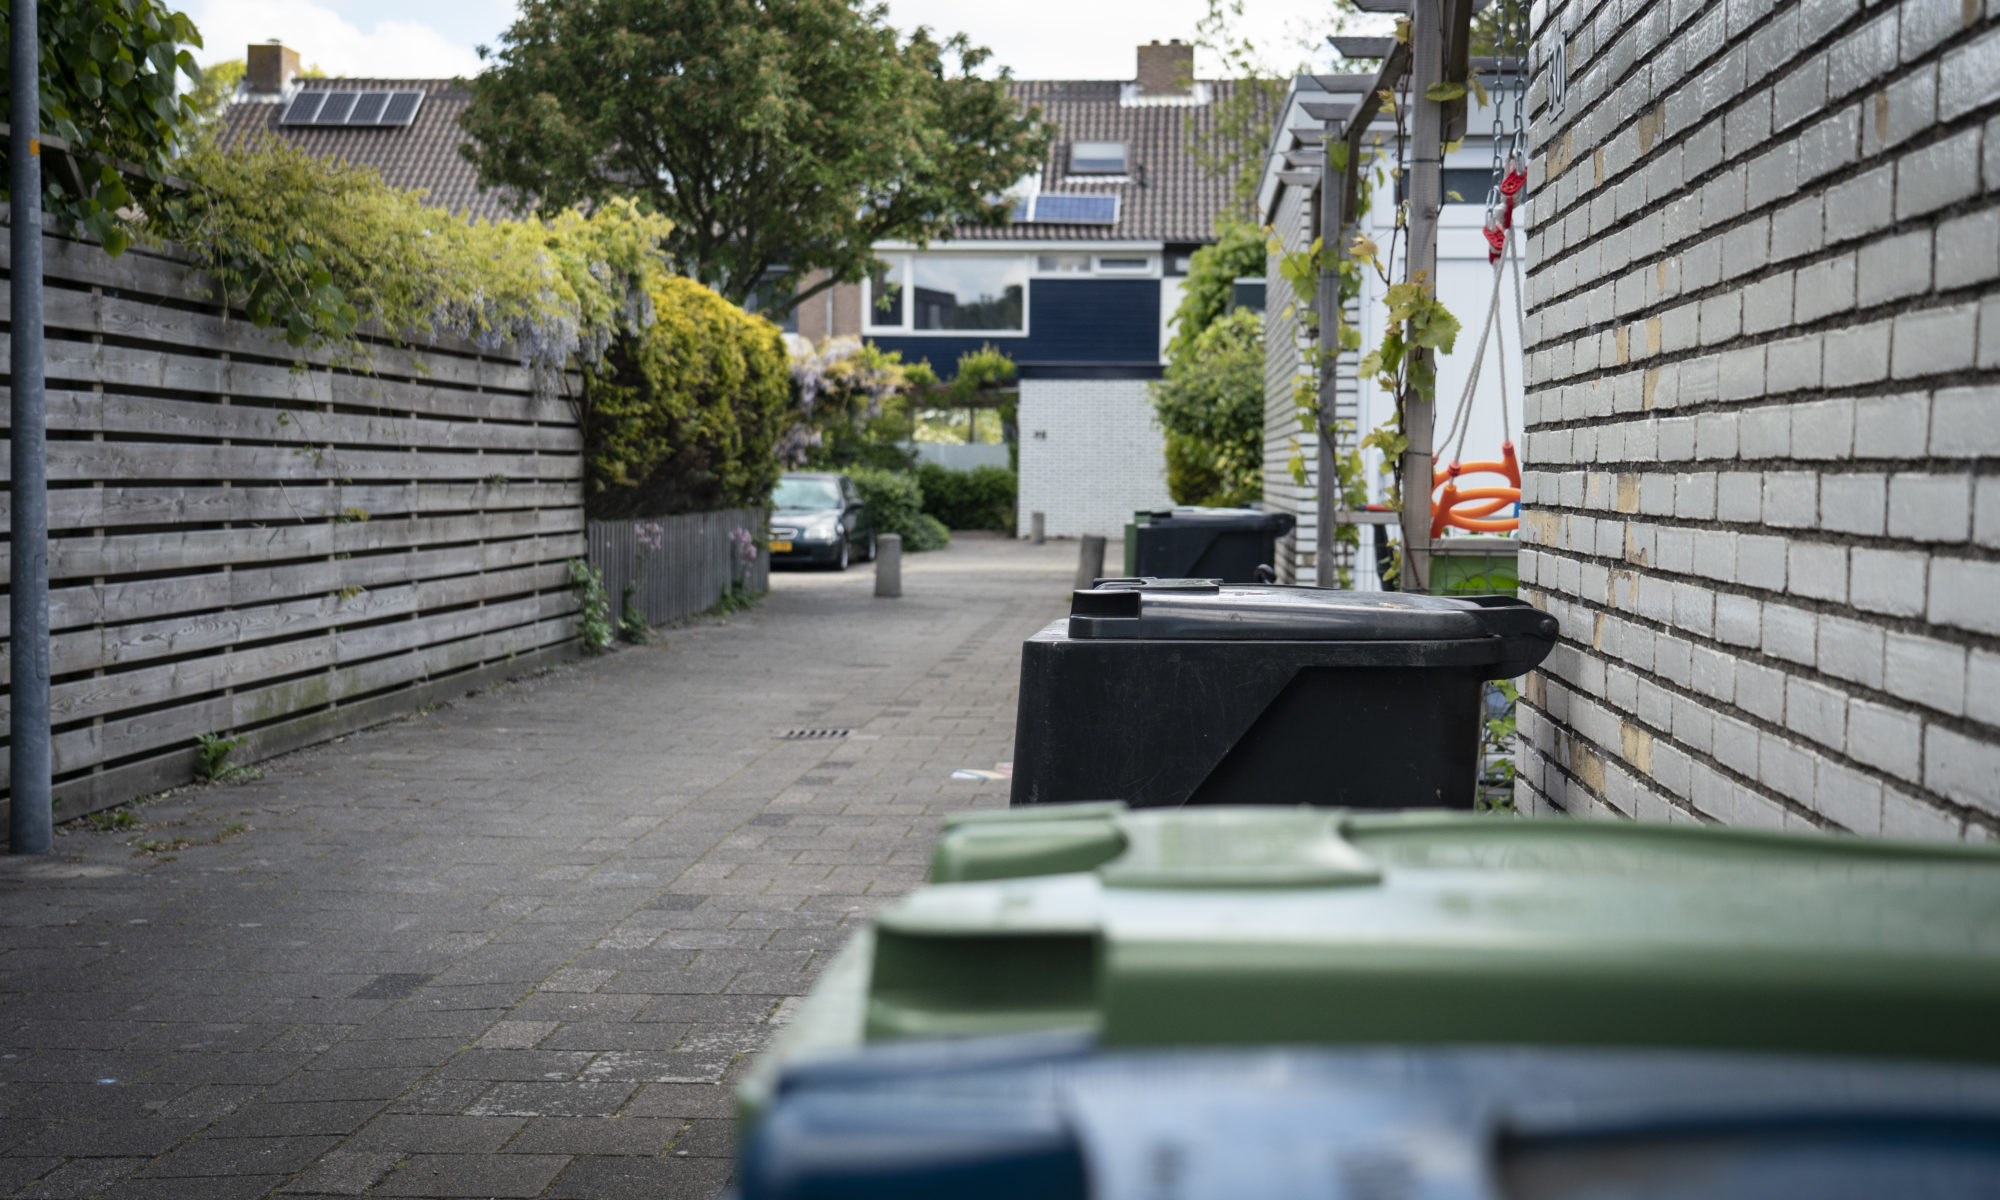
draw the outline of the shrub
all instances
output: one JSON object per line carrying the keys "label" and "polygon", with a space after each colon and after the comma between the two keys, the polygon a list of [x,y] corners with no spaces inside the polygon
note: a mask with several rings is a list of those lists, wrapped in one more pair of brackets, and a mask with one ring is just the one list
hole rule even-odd
{"label": "shrub", "polygon": [[949,543],[949,532],[941,522],[924,511],[924,496],[917,475],[864,468],[850,468],[847,472],[866,503],[877,533],[894,533],[901,536],[904,549],[913,552],[941,549]]}
{"label": "shrub", "polygon": [[790,367],[780,333],[771,322],[744,312],[701,284],[683,278],[657,277],[649,288],[655,320],[643,333],[615,341],[601,365],[587,370],[582,411],[586,459],[586,508],[591,516],[610,519],[764,505],[782,468],[774,450],[791,401]]}
{"label": "shrub", "polygon": [[917,468],[917,478],[923,498],[923,510],[936,518],[949,529],[1011,532],[1014,527],[1017,498],[1017,476],[1012,470],[994,466],[985,466],[966,471],[951,470],[934,463],[924,463]]}
{"label": "shrub", "polygon": [[1191,491],[1176,490],[1170,475],[1170,493],[1178,503],[1235,505],[1261,498],[1264,419],[1264,363],[1261,314],[1239,310],[1216,320],[1194,338],[1185,351],[1171,356],[1164,379],[1153,387],[1153,400],[1159,420],[1168,435],[1170,471],[1178,462],[1180,483]]}

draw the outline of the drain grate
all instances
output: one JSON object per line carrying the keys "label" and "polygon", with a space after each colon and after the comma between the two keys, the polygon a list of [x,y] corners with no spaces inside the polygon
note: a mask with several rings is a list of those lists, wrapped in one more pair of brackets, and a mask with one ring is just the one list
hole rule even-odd
{"label": "drain grate", "polygon": [[781,740],[831,740],[843,738],[849,735],[850,730],[842,728],[811,728],[788,730],[778,735]]}

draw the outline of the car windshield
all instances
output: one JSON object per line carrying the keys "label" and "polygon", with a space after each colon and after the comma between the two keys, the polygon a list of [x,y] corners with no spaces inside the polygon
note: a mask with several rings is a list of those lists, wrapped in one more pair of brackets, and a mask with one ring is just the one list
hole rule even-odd
{"label": "car windshield", "polygon": [[828,479],[782,477],[774,489],[773,504],[778,510],[821,510],[841,507],[838,484]]}

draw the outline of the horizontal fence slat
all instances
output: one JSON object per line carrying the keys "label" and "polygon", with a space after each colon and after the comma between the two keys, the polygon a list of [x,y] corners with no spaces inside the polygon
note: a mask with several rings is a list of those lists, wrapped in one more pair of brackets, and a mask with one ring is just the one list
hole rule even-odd
{"label": "horizontal fence slat", "polygon": [[[47,494],[51,530],[142,525],[309,521],[347,517],[358,511],[376,519],[450,512],[480,512],[581,505],[581,491],[575,482],[481,481],[466,483],[400,483],[315,485],[296,487],[146,486],[58,487]],[[11,495],[0,489],[0,523],[11,514]]]}

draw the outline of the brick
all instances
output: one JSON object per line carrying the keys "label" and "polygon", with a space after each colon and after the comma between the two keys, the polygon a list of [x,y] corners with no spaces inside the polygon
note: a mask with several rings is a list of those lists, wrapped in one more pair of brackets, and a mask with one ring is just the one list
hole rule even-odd
{"label": "brick", "polygon": [[1732,340],[1740,335],[1742,326],[1742,293],[1730,292],[1701,301],[1701,344],[1708,346]]}
{"label": "brick", "polygon": [[[1761,518],[1761,501],[1762,483],[1761,476],[1754,472],[1730,472],[1719,475],[1717,481],[1717,520],[1735,523],[1757,523]],[[2000,502],[1996,502],[1995,522],[2000,524]],[[2000,484],[1993,491],[2000,497]]]}
{"label": "brick", "polygon": [[1790,456],[1791,416],[1790,406],[1773,405],[1745,411],[1739,414],[1738,428],[1739,454],[1743,459],[1765,459],[1784,458]]}
{"label": "brick", "polygon": [[1750,597],[1721,592],[1716,598],[1716,638],[1727,645],[1747,647],[1755,647],[1761,639],[1761,605]]}
{"label": "brick", "polygon": [[1729,230],[1722,236],[1722,277],[1732,279],[1761,270],[1769,261],[1769,218],[1761,216]]}
{"label": "brick", "polygon": [[1922,722],[1907,712],[1856,698],[1850,701],[1847,726],[1847,753],[1855,760],[1913,782],[1920,781],[1922,734]]}
{"label": "brick", "polygon": [[1799,459],[1839,459],[1849,457],[1853,448],[1854,401],[1844,398],[1795,405],[1793,411],[1792,456]]}
{"label": "brick", "polygon": [[1758,780],[1766,787],[1788,800],[1804,803],[1814,794],[1815,758],[1795,744],[1769,731],[1760,734]]}
{"label": "brick", "polygon": [[[1760,398],[1765,394],[1765,350],[1761,345],[1722,352],[1717,359],[1717,395],[1720,400],[1733,401]],[[1789,308],[1790,288],[1788,279],[1784,284],[1783,297],[1785,305]],[[1732,424],[1730,456],[1734,454],[1734,433]]]}
{"label": "brick", "polygon": [[1931,453],[1943,457],[1975,457],[2000,455],[2000,386],[1987,385],[1939,390],[1932,399],[1929,443]]}
{"label": "brick", "polygon": [[1787,680],[1784,722],[1786,728],[1811,740],[1820,746],[1839,751],[1844,746],[1847,695],[1824,685],[1794,677]]}
{"label": "brick", "polygon": [[[1746,184],[1746,204],[1754,211],[1793,194],[1798,186],[1798,148],[1795,142],[1787,142],[1753,160],[1749,165]],[[1768,119],[1764,130],[1768,136]]]}
{"label": "brick", "polygon": [[1857,161],[1860,120],[1860,107],[1854,104],[1828,118],[1807,127],[1799,136],[1799,178],[1802,185],[1847,167]]}
{"label": "brick", "polygon": [[2000,476],[1986,476],[1977,481],[1973,509],[1973,540],[1979,545],[1990,548],[2000,548]]}
{"label": "brick", "polygon": [[1882,88],[1864,100],[1863,109],[1861,153],[1864,158],[1872,157],[1934,128],[1937,93],[1937,73],[1935,65],[1929,65]]}
{"label": "brick", "polygon": [[[1988,725],[2000,726],[2000,654],[1983,650],[1971,650],[1966,665],[1964,706],[1965,716]],[[1642,679],[1641,683],[1642,693],[1645,685]]]}
{"label": "brick", "polygon": [[1955,731],[1934,725],[1926,731],[1923,775],[1926,786],[1947,798],[1988,813],[2000,813],[2000,793],[1995,792],[1994,781],[2000,778],[2000,744],[1988,739],[1973,739]]}
{"label": "brick", "polygon": [[[1856,284],[1855,272],[1856,258],[1851,252],[1798,269],[1795,278],[1795,321],[1806,324],[1826,316],[1851,309],[1855,306]],[[1886,374],[1888,341],[1886,324],[1882,331],[1882,358]]]}
{"label": "brick", "polygon": [[1838,678],[1876,688],[1881,687],[1883,675],[1883,633],[1877,626],[1853,619],[1829,614],[1821,617],[1818,623],[1818,664],[1821,670]]}
{"label": "brick", "polygon": [[1766,524],[1782,528],[1806,528],[1816,524],[1817,475],[1811,472],[1798,471],[1794,472],[1767,472],[1764,477],[1763,516]]}
{"label": "brick", "polygon": [[1800,44],[1810,46],[1845,23],[1851,17],[1861,11],[1861,0],[1804,0],[1800,9]]}
{"label": "brick", "polygon": [[1928,229],[1866,243],[1858,250],[1857,283],[1857,303],[1863,307],[1884,303],[1930,290],[1932,274],[1932,234]]}
{"label": "brick", "polygon": [[1820,758],[1816,765],[1816,779],[1810,800],[1815,809],[1850,832],[1871,835],[1880,833],[1882,816],[1882,785],[1866,775]]}
{"label": "brick", "polygon": [[1735,704],[1744,711],[1763,720],[1775,723],[1783,718],[1787,675],[1782,672],[1750,662],[1739,662],[1735,677]]}
{"label": "brick", "polygon": [[1825,110],[1827,96],[1827,55],[1819,54],[1806,60],[1780,79],[1773,89],[1773,129],[1781,132]]}
{"label": "brick", "polygon": [[1896,215],[1899,220],[1931,212],[1976,195],[1979,190],[1979,160],[1981,131],[1975,128],[1906,154],[1896,164]]}
{"label": "brick", "polygon": [[1729,716],[1719,714],[1714,721],[1713,746],[1712,752],[1717,761],[1729,769],[1753,778],[1757,776],[1760,737],[1755,727]]}
{"label": "brick", "polygon": [[1888,527],[1890,536],[1920,541],[1963,541],[1970,535],[1972,480],[1969,475],[1939,475],[1903,473],[1891,479],[1888,512]]}
{"label": "brick", "polygon": [[1898,616],[1918,616],[1924,611],[1926,568],[1925,556],[1920,553],[1857,547],[1852,552],[1850,599],[1855,606],[1868,611]]}
{"label": "brick", "polygon": [[1788,205],[1772,216],[1770,257],[1773,262],[1781,262],[1818,251],[1824,243],[1823,198],[1815,193]]}
{"label": "brick", "polygon": [[1951,625],[1987,634],[2000,633],[2000,603],[1995,603],[1995,597],[2000,595],[2000,563],[1938,557],[1930,563],[1928,619],[1934,623]]}
{"label": "brick", "polygon": [[[1967,7],[1966,0],[1904,0],[1900,5],[1900,56],[1903,63],[1916,62],[1943,41],[1957,34],[1969,24],[1964,18]],[[1979,0],[1971,0],[1975,14]]]}
{"label": "brick", "polygon": [[1894,378],[1903,379],[1970,368],[1975,362],[1977,306],[1966,303],[1950,307],[1919,310],[1898,315],[1894,321],[1891,373]]}
{"label": "brick", "polygon": [[1890,694],[1956,717],[1965,711],[1968,653],[1965,647],[1922,636],[1892,632],[1886,635],[1884,683]]}
{"label": "brick", "polygon": [[1807,666],[1813,665],[1816,660],[1817,615],[1809,611],[1778,604],[1765,604],[1763,614],[1763,649],[1768,654]]}
{"label": "brick", "polygon": [[1827,240],[1833,242],[1873,235],[1892,222],[1894,211],[1896,167],[1885,165],[1829,189],[1826,198]]}
{"label": "brick", "polygon": [[1941,61],[1939,69],[1939,104],[1937,118],[1942,121],[1949,121],[2000,99],[2000,28],[1996,28],[1971,43],[1947,53]]}
{"label": "brick", "polygon": [[1862,397],[1856,400],[1855,442],[1860,454],[1869,458],[1903,458],[1922,457],[1926,452],[1931,421],[1931,397],[1923,392],[1895,395]]}
{"label": "brick", "polygon": [[1891,788],[1885,788],[1883,792],[1882,835],[1886,837],[1944,841],[1959,840],[1963,827],[1957,819],[1933,805]]}
{"label": "brick", "polygon": [[1829,93],[1834,99],[1871,84],[1888,73],[1898,62],[1898,14],[1892,10],[1835,43],[1829,52]]}
{"label": "brick", "polygon": [[1988,209],[1945,222],[1938,229],[1935,262],[1935,284],[1940,291],[2000,279],[2000,209]]}
{"label": "brick", "polygon": [[1781,537],[1745,534],[1740,537],[1738,543],[1738,581],[1748,586],[1780,591],[1784,588],[1786,565],[1786,540]]}
{"label": "brick", "polygon": [[1830,531],[1867,535],[1880,535],[1885,527],[1887,485],[1885,476],[1880,474],[1830,474],[1821,477],[1819,491],[1820,520],[1822,527]]}
{"label": "brick", "polygon": [[1848,593],[1848,564],[1846,547],[1795,541],[1789,549],[1787,570],[1788,580],[1787,590],[1794,595],[1839,602],[1845,601]]}
{"label": "brick", "polygon": [[1821,334],[1811,334],[1770,344],[1766,350],[1766,388],[1771,395],[1818,388],[1821,378]]}

